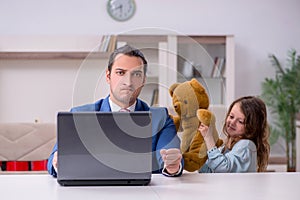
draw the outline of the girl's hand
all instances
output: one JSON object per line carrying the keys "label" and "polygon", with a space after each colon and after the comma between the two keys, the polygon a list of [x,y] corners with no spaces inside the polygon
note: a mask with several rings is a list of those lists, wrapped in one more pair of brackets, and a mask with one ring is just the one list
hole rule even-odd
{"label": "girl's hand", "polygon": [[207,136],[209,127],[202,123],[201,122],[198,129],[201,133],[201,134],[203,137],[204,138]]}
{"label": "girl's hand", "polygon": [[202,123],[200,123],[198,130],[200,131],[202,136],[203,136],[205,142],[208,150],[209,150],[215,146],[215,142],[213,136],[213,132],[212,128],[209,128],[212,126],[208,126]]}

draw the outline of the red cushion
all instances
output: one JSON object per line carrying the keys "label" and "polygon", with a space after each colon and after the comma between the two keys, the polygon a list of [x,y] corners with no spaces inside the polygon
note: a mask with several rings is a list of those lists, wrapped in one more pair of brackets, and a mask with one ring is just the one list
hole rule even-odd
{"label": "red cushion", "polygon": [[47,170],[47,160],[44,160],[40,161],[32,161],[31,164],[31,170],[34,171],[42,171]]}
{"label": "red cushion", "polygon": [[[5,163],[4,163],[6,166],[4,170],[7,171],[43,171],[47,170],[47,160],[44,160],[40,161],[8,161]],[[1,167],[1,163],[0,161],[0,165]]]}
{"label": "red cushion", "polygon": [[7,162],[6,163],[6,171],[28,171],[29,169],[29,165],[28,161],[9,161]]}

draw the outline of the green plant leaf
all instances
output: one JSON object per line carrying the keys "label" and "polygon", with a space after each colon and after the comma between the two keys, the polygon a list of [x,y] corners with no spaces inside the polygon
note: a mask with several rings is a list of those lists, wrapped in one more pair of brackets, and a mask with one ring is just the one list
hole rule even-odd
{"label": "green plant leaf", "polygon": [[269,139],[270,145],[272,145],[276,143],[281,135],[282,135],[281,132],[277,129],[270,125],[270,135]]}
{"label": "green plant leaf", "polygon": [[285,68],[273,54],[269,56],[271,64],[275,69],[275,78],[266,78],[262,84],[262,98],[265,102],[271,115],[276,120],[274,123],[274,127],[271,128],[270,143],[275,143],[281,135],[288,142],[295,137],[293,121],[295,116],[300,110],[300,56],[297,56],[296,49],[292,49],[288,51],[288,55]]}

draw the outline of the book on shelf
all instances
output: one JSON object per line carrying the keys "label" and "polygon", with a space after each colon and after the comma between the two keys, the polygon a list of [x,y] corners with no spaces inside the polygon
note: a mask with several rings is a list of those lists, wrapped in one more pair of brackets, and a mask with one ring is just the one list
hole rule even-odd
{"label": "book on shelf", "polygon": [[212,78],[216,78],[223,77],[225,70],[225,58],[223,57],[216,57],[214,63],[213,70],[212,68],[211,76]]}
{"label": "book on shelf", "polygon": [[158,94],[159,90],[158,89],[154,89],[153,92],[151,102],[151,106],[157,105],[158,103]]}
{"label": "book on shelf", "polygon": [[98,50],[99,51],[101,52],[103,48],[104,42],[104,40],[105,36],[102,36],[101,39]]}
{"label": "book on shelf", "polygon": [[99,47],[99,51],[102,52],[113,52],[115,50],[117,43],[117,36],[115,35],[103,35],[101,39],[101,43]]}
{"label": "book on shelf", "polygon": [[108,50],[106,51],[110,52],[113,52],[116,48],[117,40],[117,36],[115,35],[111,35],[111,37],[109,43]]}
{"label": "book on shelf", "polygon": [[107,50],[107,48],[110,36],[108,35],[104,35],[103,37],[102,35],[101,42],[101,43],[99,47],[99,51],[102,52],[106,52]]}
{"label": "book on shelf", "polygon": [[214,63],[211,73],[211,77],[214,77],[215,71],[218,69],[216,69],[219,61],[217,56],[216,58],[215,56]]}

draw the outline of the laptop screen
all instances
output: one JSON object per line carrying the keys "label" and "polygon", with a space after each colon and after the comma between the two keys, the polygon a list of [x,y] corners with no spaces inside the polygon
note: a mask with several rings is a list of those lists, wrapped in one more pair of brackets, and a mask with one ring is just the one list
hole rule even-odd
{"label": "laptop screen", "polygon": [[74,181],[80,181],[80,184],[89,184],[89,181],[97,182],[99,185],[117,182],[124,181],[124,183],[133,182],[139,180],[149,180],[151,178],[152,166],[152,141],[151,112],[132,112],[128,113],[122,112],[84,112],[80,113],[60,112],[58,116],[58,181],[61,182],[75,184]]}

